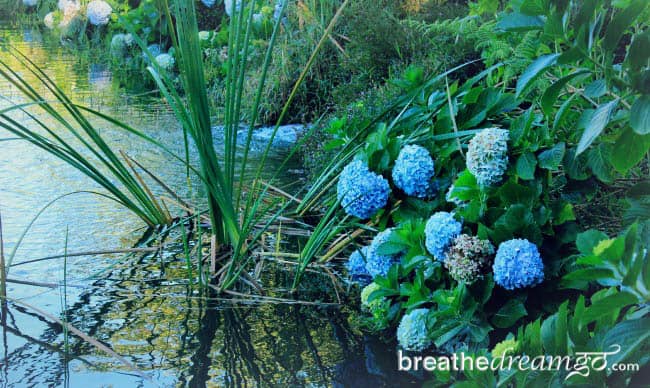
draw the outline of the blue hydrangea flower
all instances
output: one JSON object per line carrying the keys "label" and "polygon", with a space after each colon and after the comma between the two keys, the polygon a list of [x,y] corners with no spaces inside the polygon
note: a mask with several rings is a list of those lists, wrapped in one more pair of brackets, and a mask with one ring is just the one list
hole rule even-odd
{"label": "blue hydrangea flower", "polygon": [[337,186],[337,196],[347,214],[363,219],[369,218],[386,205],[390,192],[390,188],[386,179],[381,176],[370,171],[362,161],[354,161],[346,166],[341,173]]}
{"label": "blue hydrangea flower", "polygon": [[403,349],[413,351],[421,351],[429,347],[432,343],[432,339],[429,337],[426,323],[429,310],[423,308],[421,309],[416,309],[403,316],[397,330],[397,338],[400,345]]}
{"label": "blue hydrangea flower", "polygon": [[544,278],[544,266],[540,255],[536,245],[525,239],[514,239],[504,242],[499,245],[493,266],[494,278],[495,282],[504,288],[510,290],[518,288],[529,287],[534,286],[542,282]]}
{"label": "blue hydrangea flower", "polygon": [[445,254],[446,250],[450,247],[456,237],[461,233],[462,227],[462,223],[456,220],[452,214],[447,212],[437,212],[430,217],[425,226],[425,245],[428,251],[439,261],[444,261]]}
{"label": "blue hydrangea flower", "polygon": [[393,229],[389,228],[377,234],[368,247],[366,251],[366,269],[373,278],[377,276],[386,276],[391,266],[400,261],[404,252],[399,252],[392,255],[387,255],[379,254],[378,250],[381,245],[388,241]]}
{"label": "blue hydrangea flower", "polygon": [[481,186],[490,186],[499,182],[506,170],[508,162],[507,152],[508,131],[503,129],[495,128],[487,128],[478,133],[470,140],[467,153],[467,169],[477,178],[477,183]]}
{"label": "blue hydrangea flower", "polygon": [[395,185],[407,194],[418,198],[429,198],[435,195],[436,190],[436,186],[432,179],[435,173],[434,166],[434,162],[429,153],[425,148],[417,145],[408,145],[403,147],[399,154],[392,171],[392,175]]}
{"label": "blue hydrangea flower", "polygon": [[353,281],[359,282],[363,284],[369,283],[371,279],[370,275],[366,269],[366,261],[367,251],[368,247],[363,247],[359,249],[354,251],[349,258],[345,266],[347,270]]}

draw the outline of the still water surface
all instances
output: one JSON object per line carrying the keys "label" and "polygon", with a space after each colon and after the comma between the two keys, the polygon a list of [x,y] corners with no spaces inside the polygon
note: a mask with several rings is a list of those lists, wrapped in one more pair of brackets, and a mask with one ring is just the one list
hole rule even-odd
{"label": "still water surface", "polygon": [[[66,287],[47,288],[10,283],[8,295],[67,320],[75,327],[107,345],[145,373],[147,380],[86,342],[64,334],[62,327],[17,304],[10,304],[0,341],[0,386],[136,387],[141,386],[344,386],[357,387],[404,386],[414,383],[416,376],[395,375],[395,356],[387,345],[351,330],[347,314],[336,308],[283,305],[240,305],[203,298],[183,280],[184,269],[180,246],[171,246],[162,254],[114,255],[89,255],[14,266],[8,278],[62,285],[65,270]],[[151,95],[136,95],[119,87],[109,67],[93,61],[92,56],[63,47],[34,28],[17,28],[0,20],[0,38],[10,41],[52,76],[75,101],[116,116],[181,153],[182,133],[167,106]],[[144,227],[138,219],[112,202],[87,194],[76,194],[57,201],[40,216],[18,249],[14,263],[69,252],[80,252],[132,247],[143,237]],[[0,141],[0,204],[6,253],[12,251],[28,223],[49,201],[69,192],[96,189],[91,181],[53,157],[22,141]],[[183,167],[166,154],[107,126],[102,132],[115,149],[121,149],[156,173],[170,186],[189,199],[201,198],[199,186],[188,187]],[[280,183],[290,191],[303,181],[297,163],[291,162]],[[0,107],[7,106],[7,100],[19,101],[19,95],[0,80]],[[268,172],[272,173],[285,156],[281,146],[274,153]],[[284,274],[270,274],[272,283],[285,284]],[[0,129],[0,140],[12,137]],[[323,279],[314,279],[316,289]]]}

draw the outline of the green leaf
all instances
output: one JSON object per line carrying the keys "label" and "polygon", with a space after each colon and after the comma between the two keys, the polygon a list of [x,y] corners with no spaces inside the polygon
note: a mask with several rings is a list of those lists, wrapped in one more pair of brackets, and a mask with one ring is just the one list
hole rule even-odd
{"label": "green leaf", "polygon": [[633,39],[628,51],[627,61],[632,69],[637,70],[645,67],[650,56],[650,30],[648,30],[643,33],[636,35]]}
{"label": "green leaf", "polygon": [[606,94],[607,90],[607,86],[605,80],[599,79],[592,82],[585,87],[584,92],[584,96],[591,98],[597,98],[601,97]]}
{"label": "green leaf", "polygon": [[578,76],[590,72],[587,70],[582,69],[561,78],[548,88],[544,93],[541,98],[541,103],[542,109],[546,116],[550,117],[553,112],[553,107],[560,93],[564,87],[569,81]]}
{"label": "green leaf", "polygon": [[545,55],[538,58],[526,69],[519,79],[517,83],[516,90],[516,94],[518,98],[534,80],[546,69],[551,66],[555,64],[560,54],[548,54],[550,55]]}
{"label": "green leaf", "polygon": [[619,137],[613,147],[610,158],[611,163],[618,172],[625,173],[643,159],[648,152],[650,145],[650,135],[641,136],[630,129],[626,129]]}
{"label": "green leaf", "polygon": [[543,19],[538,16],[530,16],[515,12],[515,13],[504,14],[500,16],[497,25],[498,29],[506,31],[516,31],[520,32],[525,31],[538,29],[542,29],[545,23]]}
{"label": "green leaf", "polygon": [[603,182],[608,183],[613,181],[612,169],[610,164],[611,146],[608,144],[600,144],[597,146],[590,150],[587,155],[587,164],[591,169],[594,175]]}
{"label": "green leaf", "polygon": [[586,289],[589,283],[601,279],[609,279],[613,277],[613,273],[611,270],[602,268],[588,268],[575,270],[563,276],[560,282],[561,288],[582,289]]}
{"label": "green leaf", "polygon": [[593,254],[593,250],[595,246],[597,246],[599,242],[608,239],[608,236],[603,232],[593,229],[591,229],[586,231],[579,234],[576,239],[576,244],[577,248],[581,253],[585,255],[589,255]]}
{"label": "green leaf", "polygon": [[560,225],[569,221],[574,221],[576,218],[573,210],[573,206],[568,202],[556,210],[554,210],[554,218],[553,225]]}
{"label": "green leaf", "polygon": [[[602,341],[597,348],[603,351],[612,351],[617,349],[616,345],[620,346],[621,351],[608,357],[608,362],[615,363],[620,363],[627,360],[630,355],[635,354],[642,345],[647,345],[650,335],[650,318],[641,318],[643,319],[630,320],[619,323],[607,332]],[[628,360],[631,361],[638,361],[636,360]]]}
{"label": "green leaf", "polygon": [[618,104],[619,99],[615,99],[598,107],[591,118],[580,140],[577,148],[576,155],[579,155],[586,150],[601,133],[608,124],[613,113]]}
{"label": "green leaf", "polygon": [[564,159],[564,168],[566,172],[571,179],[578,180],[586,180],[589,176],[586,169],[586,159],[584,155],[577,156],[575,148],[572,148],[568,150]]}
{"label": "green leaf", "polygon": [[630,125],[635,132],[640,135],[645,135],[650,134],[650,95],[645,95],[638,98],[634,103],[631,108],[630,115]]}
{"label": "green leaf", "polygon": [[579,317],[583,326],[592,322],[601,320],[601,319],[617,315],[620,310],[625,307],[635,303],[638,301],[637,297],[630,293],[626,292],[617,292],[613,294],[593,302],[586,310],[583,315]]}
{"label": "green leaf", "polygon": [[564,142],[560,142],[551,148],[542,152],[538,155],[538,159],[540,168],[546,169],[554,171],[558,169],[564,157],[566,149],[566,146]]}
{"label": "green leaf", "polygon": [[607,27],[603,41],[602,47],[608,51],[614,51],[616,48],[624,32],[643,11],[647,4],[647,0],[635,0],[625,9],[617,13]]}
{"label": "green leaf", "polygon": [[554,119],[553,124],[553,129],[557,128],[561,125],[570,109],[574,101],[578,94],[573,94],[562,104],[560,108],[557,112]]}
{"label": "green leaf", "polygon": [[572,47],[562,53],[558,59],[558,64],[567,64],[575,62],[584,57],[586,57],[582,50],[578,47]]}
{"label": "green leaf", "polygon": [[530,180],[534,179],[534,175],[537,161],[534,154],[528,152],[520,156],[517,161],[516,166],[517,175],[522,179],[526,180]]}
{"label": "green leaf", "polygon": [[510,327],[516,323],[519,319],[527,315],[527,312],[524,305],[520,300],[516,299],[510,299],[504,306],[500,308],[498,312],[493,316],[491,320],[492,324],[498,328],[506,328]]}
{"label": "green leaf", "polygon": [[480,191],[475,177],[471,173],[468,169],[461,172],[456,180],[453,184],[453,188],[450,192],[450,197],[458,199],[462,201],[470,201],[479,197]]}

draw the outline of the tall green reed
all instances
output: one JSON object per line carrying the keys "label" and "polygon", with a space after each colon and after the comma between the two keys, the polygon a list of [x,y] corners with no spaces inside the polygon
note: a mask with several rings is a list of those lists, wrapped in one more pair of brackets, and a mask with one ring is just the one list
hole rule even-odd
{"label": "tall green reed", "polygon": [[[261,69],[261,74],[253,103],[250,107],[250,121],[245,132],[242,155],[238,159],[237,150],[241,134],[239,130],[244,117],[242,100],[251,50],[252,29],[255,2],[243,0],[230,19],[225,101],[224,148],[223,164],[217,159],[211,133],[210,114],[204,77],[201,56],[196,19],[196,11],[192,2],[175,2],[170,5],[167,0],[158,0],[159,5],[169,19],[174,15],[175,25],[170,24],[170,32],[175,48],[185,99],[176,91],[168,74],[153,62],[150,70],[159,87],[179,119],[184,131],[193,139],[200,158],[202,179],[208,192],[213,233],[221,244],[231,247],[232,255],[220,280],[220,290],[232,286],[251,259],[248,250],[264,231],[289,205],[272,201],[269,205],[263,202],[267,199],[268,186],[261,183],[261,176],[275,136],[297,91],[348,1],[344,1],[339,10],[333,17],[304,67],[280,115],[271,137],[266,145],[254,176],[251,180],[245,176],[256,121],[274,46],[281,27],[281,21],[287,7],[288,1],[283,2],[280,14],[275,23]],[[144,49],[144,42],[139,42]]]}

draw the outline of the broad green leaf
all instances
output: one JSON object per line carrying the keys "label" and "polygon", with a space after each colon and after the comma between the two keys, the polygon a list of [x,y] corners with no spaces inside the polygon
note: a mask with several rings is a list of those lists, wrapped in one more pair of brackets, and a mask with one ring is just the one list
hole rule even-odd
{"label": "broad green leaf", "polygon": [[625,9],[617,13],[607,27],[603,41],[602,47],[608,51],[614,51],[616,48],[624,32],[634,21],[638,16],[642,14],[647,4],[647,0],[635,0]]}
{"label": "broad green leaf", "polygon": [[548,5],[545,1],[541,0],[525,0],[521,3],[520,10],[523,14],[532,16],[536,16],[540,15],[541,16],[545,15],[548,10]]}
{"label": "broad green leaf", "polygon": [[586,231],[579,234],[576,239],[576,245],[581,254],[589,255],[593,254],[594,247],[601,241],[608,239],[608,236],[603,232],[593,229],[591,229]]}
{"label": "broad green leaf", "polygon": [[538,29],[542,29],[545,23],[542,17],[525,15],[521,13],[513,12],[515,13],[504,14],[500,16],[497,25],[498,29],[506,31],[519,31],[519,32]]}
{"label": "broad green leaf", "polygon": [[582,289],[586,289],[589,283],[602,279],[611,279],[614,273],[609,269],[597,268],[586,268],[575,270],[563,276],[560,282],[561,288]]}
{"label": "broad green leaf", "polygon": [[650,134],[642,136],[639,135],[630,129],[626,129],[619,137],[613,146],[610,158],[611,163],[618,172],[625,173],[640,162],[645,156],[647,154],[650,147]]}
{"label": "broad green leaf", "polygon": [[564,169],[570,178],[576,180],[583,180],[588,179],[589,175],[586,169],[586,157],[583,155],[578,156],[574,147],[568,150],[564,159]]}
{"label": "broad green leaf", "polygon": [[[650,318],[641,318],[643,319],[630,320],[619,323],[607,332],[598,348],[599,351],[613,351],[617,349],[616,345],[620,346],[620,352],[608,357],[608,362],[615,363],[620,363],[626,361],[629,356],[633,354],[643,345],[647,345],[650,338]],[[636,362],[638,360],[628,360]]]}
{"label": "broad green leaf", "polygon": [[537,161],[533,153],[525,153],[520,156],[517,161],[516,166],[517,175],[522,179],[526,180],[530,180],[534,179],[534,175]]}
{"label": "broad green leaf", "polygon": [[585,87],[584,92],[584,96],[591,98],[597,98],[601,97],[606,94],[607,90],[607,85],[604,79],[599,79],[592,82]]}
{"label": "broad green leaf", "polygon": [[587,70],[582,69],[561,78],[548,88],[544,93],[541,98],[541,103],[542,109],[545,114],[550,117],[553,112],[553,106],[557,100],[560,93],[564,87],[569,81],[578,76],[585,74],[590,72]]}
{"label": "broad green leaf", "polygon": [[578,94],[573,94],[562,104],[555,115],[553,123],[553,129],[557,129],[561,125],[570,109],[574,101]]}
{"label": "broad green leaf", "polygon": [[524,305],[520,300],[516,299],[510,299],[504,306],[500,308],[498,312],[493,316],[491,321],[493,325],[499,328],[507,328],[513,325],[521,318],[527,315],[527,312]]}
{"label": "broad green leaf", "polygon": [[637,297],[630,293],[626,292],[618,292],[593,302],[586,310],[583,315],[579,317],[583,326],[591,322],[600,320],[603,318],[612,316],[619,313],[618,312],[623,308],[637,302],[638,301]]}
{"label": "broad green leaf", "polygon": [[565,203],[564,205],[560,207],[556,212],[554,209],[554,218],[553,225],[560,225],[569,221],[574,221],[576,218],[573,210],[573,206],[569,203]]}
{"label": "broad green leaf", "polygon": [[634,37],[630,46],[628,52],[627,60],[631,68],[637,70],[647,65],[648,60],[650,57],[650,30],[648,30],[643,33],[639,34]]}
{"label": "broad green leaf", "polygon": [[538,155],[538,159],[540,168],[542,168],[554,171],[558,169],[564,157],[566,149],[566,146],[564,142],[560,142],[551,148],[544,151]]}
{"label": "broad green leaf", "polygon": [[603,182],[608,183],[613,181],[612,166],[610,165],[611,151],[611,145],[607,144],[599,144],[597,147],[591,148],[587,154],[587,164],[591,169],[594,175]]}
{"label": "broad green leaf", "polygon": [[541,328],[541,338],[544,349],[548,354],[556,354],[556,339],[557,325],[558,315],[554,314],[545,319],[542,323]]}
{"label": "broad green leaf", "polygon": [[615,99],[598,107],[591,118],[584,131],[577,147],[576,155],[579,155],[586,150],[601,133],[608,124],[613,113],[618,104],[619,99]]}
{"label": "broad green leaf", "polygon": [[630,125],[635,132],[640,135],[645,135],[650,134],[650,95],[645,95],[638,98],[634,103],[631,108],[630,115]]}
{"label": "broad green leaf", "polygon": [[551,66],[555,64],[560,54],[548,54],[550,55],[545,55],[538,58],[526,69],[519,79],[517,83],[516,90],[516,94],[518,98],[534,80],[546,69]]}

